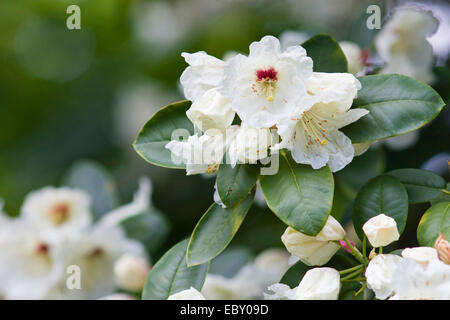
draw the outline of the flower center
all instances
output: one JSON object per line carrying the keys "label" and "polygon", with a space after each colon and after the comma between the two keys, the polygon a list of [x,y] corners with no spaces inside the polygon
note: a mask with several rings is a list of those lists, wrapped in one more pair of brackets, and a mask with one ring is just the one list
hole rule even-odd
{"label": "flower center", "polygon": [[55,225],[60,225],[66,221],[69,217],[70,212],[70,208],[68,204],[66,203],[57,203],[52,206],[52,207],[50,211],[50,218]]}
{"label": "flower center", "polygon": [[326,131],[323,127],[323,123],[328,121],[327,120],[318,118],[313,112],[305,112],[301,118],[305,127],[305,132],[307,139],[307,144],[310,145],[317,143],[324,147],[327,143],[326,136]]}
{"label": "flower center", "polygon": [[264,94],[269,102],[271,102],[274,100],[273,93],[276,88],[276,84],[278,79],[277,76],[278,72],[272,67],[266,69],[260,69],[256,70],[256,84],[251,87],[255,93],[260,93]]}

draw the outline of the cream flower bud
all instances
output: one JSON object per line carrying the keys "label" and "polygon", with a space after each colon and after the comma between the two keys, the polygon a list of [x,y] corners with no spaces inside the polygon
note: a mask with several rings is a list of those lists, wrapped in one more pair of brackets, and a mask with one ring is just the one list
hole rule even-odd
{"label": "cream flower bud", "polygon": [[332,241],[342,240],[345,236],[345,231],[336,219],[331,216],[330,215],[325,225],[319,234],[315,236],[309,236],[297,231],[290,227],[287,228],[281,238],[288,251],[293,255],[298,257],[304,263],[308,265],[316,265],[320,266],[328,262],[332,257],[340,248],[339,244]]}
{"label": "cream flower bud", "polygon": [[438,259],[437,252],[434,248],[428,247],[415,247],[413,248],[407,248],[403,250],[401,254],[403,258],[414,260],[415,262],[419,263],[424,266],[428,265],[429,262],[433,260],[437,260]]}
{"label": "cream flower bud", "polygon": [[191,288],[174,294],[168,297],[168,300],[206,300],[202,294],[197,290],[195,288],[191,287]]}
{"label": "cream flower bud", "polygon": [[119,258],[114,265],[114,271],[116,284],[121,288],[128,291],[136,292],[142,290],[146,280],[147,275],[150,270],[150,267],[145,258],[135,255],[129,254],[125,254]]}
{"label": "cream flower bud", "polygon": [[190,121],[197,127],[203,131],[210,129],[226,129],[231,125],[235,116],[235,112],[232,110],[228,100],[223,97],[215,88],[209,90],[202,96],[194,101],[192,105],[186,114]]}
{"label": "cream flower bud", "polygon": [[394,219],[384,214],[380,214],[370,219],[364,224],[362,228],[368,239],[370,243],[373,247],[377,247],[386,246],[395,241],[399,239],[399,234],[396,223]]}
{"label": "cream flower bud", "polygon": [[391,254],[381,254],[374,257],[370,262],[366,270],[365,274],[367,282],[369,289],[374,291],[377,299],[385,299],[392,295],[393,291],[393,287],[392,283],[393,279],[393,275],[397,267],[402,260],[403,259],[399,256]]}
{"label": "cream flower bud", "polygon": [[435,243],[435,248],[437,251],[438,257],[440,260],[446,264],[450,264],[450,245],[448,241],[447,241],[442,233],[439,233],[439,237],[437,239]]}
{"label": "cream flower bud", "polygon": [[304,276],[296,290],[295,295],[295,300],[337,300],[340,288],[340,276],[338,271],[332,268],[315,268],[306,272]]}

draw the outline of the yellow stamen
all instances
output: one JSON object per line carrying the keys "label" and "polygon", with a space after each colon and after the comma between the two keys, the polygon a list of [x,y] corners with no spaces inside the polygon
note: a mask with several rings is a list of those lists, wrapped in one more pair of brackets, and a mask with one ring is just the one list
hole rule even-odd
{"label": "yellow stamen", "polygon": [[267,96],[267,100],[270,102],[272,102],[274,100],[273,96],[269,96],[268,98]]}

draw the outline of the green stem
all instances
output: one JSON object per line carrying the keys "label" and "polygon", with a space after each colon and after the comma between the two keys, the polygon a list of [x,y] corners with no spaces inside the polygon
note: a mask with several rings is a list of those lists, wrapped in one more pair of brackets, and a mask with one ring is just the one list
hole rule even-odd
{"label": "green stem", "polygon": [[362,282],[366,280],[365,278],[353,278],[355,279],[351,279],[341,280],[341,282]]}
{"label": "green stem", "polygon": [[356,297],[357,296],[362,292],[364,291],[367,286],[367,282],[365,282],[360,289],[356,292],[354,296]]}
{"label": "green stem", "polygon": [[442,192],[448,195],[450,195],[450,191],[445,189],[441,189]]}
{"label": "green stem", "polygon": [[383,252],[383,247],[379,247],[379,254],[382,254]]}
{"label": "green stem", "polygon": [[355,271],[360,269],[364,267],[364,265],[362,264],[348,269],[345,269],[339,272],[340,275],[347,274],[347,273]]}
{"label": "green stem", "polygon": [[360,275],[362,271],[362,269],[358,269],[358,270],[340,279],[342,281],[348,280],[354,278],[356,276]]}
{"label": "green stem", "polygon": [[368,259],[366,254],[367,242],[367,238],[365,234],[364,233],[363,241],[362,250],[362,254],[365,261],[365,263],[363,264],[367,265],[368,263]]}
{"label": "green stem", "polygon": [[361,253],[356,250],[351,244],[345,236],[344,239],[344,240],[351,251],[353,256],[360,262],[363,264],[365,264],[365,260],[361,254]]}

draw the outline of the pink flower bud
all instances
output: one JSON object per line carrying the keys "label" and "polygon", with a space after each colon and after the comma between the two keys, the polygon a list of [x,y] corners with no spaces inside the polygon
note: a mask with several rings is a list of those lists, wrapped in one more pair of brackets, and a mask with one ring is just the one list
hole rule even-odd
{"label": "pink flower bud", "polygon": [[[347,252],[352,253],[351,249],[348,247],[347,243],[343,240],[339,240],[339,242],[340,246],[344,248]],[[354,247],[355,246],[355,242],[351,241],[349,241],[351,245],[352,246]]]}

